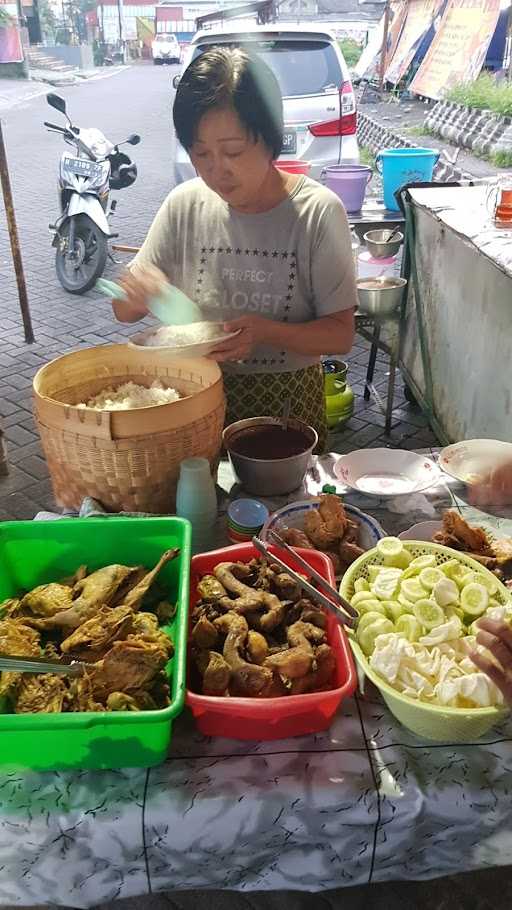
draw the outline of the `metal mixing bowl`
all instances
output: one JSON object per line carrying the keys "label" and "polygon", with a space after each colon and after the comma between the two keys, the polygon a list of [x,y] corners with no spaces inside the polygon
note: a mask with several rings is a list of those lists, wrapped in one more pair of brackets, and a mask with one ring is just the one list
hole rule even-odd
{"label": "metal mixing bowl", "polygon": [[391,315],[401,303],[404,290],[407,284],[406,279],[401,278],[382,277],[378,278],[361,278],[357,280],[357,284],[359,303],[359,312],[368,315],[381,318]]}
{"label": "metal mixing bowl", "polygon": [[364,234],[364,240],[369,251],[373,258],[388,258],[396,255],[404,238],[403,234],[399,233],[395,235],[395,239],[391,242],[386,239],[394,233],[390,228],[382,230],[373,230]]}
{"label": "metal mixing bowl", "polygon": [[263,425],[281,426],[281,422],[278,418],[266,417],[257,417],[238,421],[226,427],[223,433],[223,443],[229,457],[235,475],[246,491],[261,496],[283,495],[291,492],[300,486],[308,469],[312,452],[318,441],[318,435],[314,429],[301,421],[294,418],[288,419],[288,425],[292,428],[301,431],[309,443],[308,448],[302,453],[287,458],[267,460],[248,457],[231,450],[230,443],[242,430]]}

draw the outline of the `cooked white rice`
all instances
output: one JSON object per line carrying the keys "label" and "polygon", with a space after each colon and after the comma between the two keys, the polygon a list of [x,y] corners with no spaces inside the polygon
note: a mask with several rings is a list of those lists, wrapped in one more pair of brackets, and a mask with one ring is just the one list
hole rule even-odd
{"label": "cooked white rice", "polygon": [[165,387],[160,380],[154,380],[149,388],[133,382],[129,381],[116,388],[110,387],[103,390],[85,403],[78,403],[77,408],[90,408],[98,410],[126,410],[165,404],[176,401],[181,397],[175,389]]}
{"label": "cooked white rice", "polygon": [[148,335],[145,342],[146,346],[159,346],[178,347],[212,341],[221,337],[223,333],[221,325],[204,321],[178,326],[164,326],[156,329],[154,333]]}

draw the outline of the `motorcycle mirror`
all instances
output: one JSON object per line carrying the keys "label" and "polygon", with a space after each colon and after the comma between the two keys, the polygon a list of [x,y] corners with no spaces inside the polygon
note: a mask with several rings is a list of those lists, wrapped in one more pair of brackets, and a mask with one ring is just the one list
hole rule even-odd
{"label": "motorcycle mirror", "polygon": [[126,142],[131,145],[134,146],[140,143],[141,139],[141,137],[137,134],[132,134],[127,138]]}
{"label": "motorcycle mirror", "polygon": [[67,116],[66,111],[66,103],[64,99],[56,94],[52,93],[48,93],[46,97],[47,97],[47,101],[50,106],[57,110],[61,113]]}
{"label": "motorcycle mirror", "polygon": [[172,84],[175,89],[177,89],[180,80],[180,76],[179,75],[175,75],[172,80]]}

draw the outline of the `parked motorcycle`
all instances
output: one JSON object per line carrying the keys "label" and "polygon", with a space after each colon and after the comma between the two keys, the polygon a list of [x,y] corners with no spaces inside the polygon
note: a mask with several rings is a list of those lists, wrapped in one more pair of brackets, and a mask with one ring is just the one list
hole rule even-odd
{"label": "parked motorcycle", "polygon": [[137,167],[125,153],[118,151],[121,144],[138,145],[141,137],[133,133],[124,142],[113,145],[100,130],[93,128],[80,128],[73,125],[67,114],[65,100],[56,94],[48,93],[47,103],[66,117],[67,125],[63,127],[47,122],[43,122],[49,131],[60,133],[67,144],[75,147],[77,154],[63,153],[60,164],[59,179],[59,193],[60,215],[50,229],[55,232],[52,244],[56,249],[56,272],[61,285],[72,294],[81,294],[92,288],[104,270],[108,253],[108,241],[118,235],[111,232],[108,217],[115,211],[116,201],[112,201],[109,208],[110,189],[118,190],[133,184],[137,175]]}

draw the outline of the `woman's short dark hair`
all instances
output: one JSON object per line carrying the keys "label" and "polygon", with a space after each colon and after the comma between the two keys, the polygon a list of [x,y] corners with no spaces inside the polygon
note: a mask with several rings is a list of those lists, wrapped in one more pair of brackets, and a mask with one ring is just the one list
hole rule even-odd
{"label": "woman's short dark hair", "polygon": [[261,139],[275,158],[281,153],[283,138],[283,107],[281,93],[275,76],[264,61],[240,48],[212,47],[193,60],[180,79],[173,108],[173,118],[177,137],[184,148],[188,151],[195,141],[199,121],[203,115],[213,109],[234,109],[242,123],[255,140]]}

